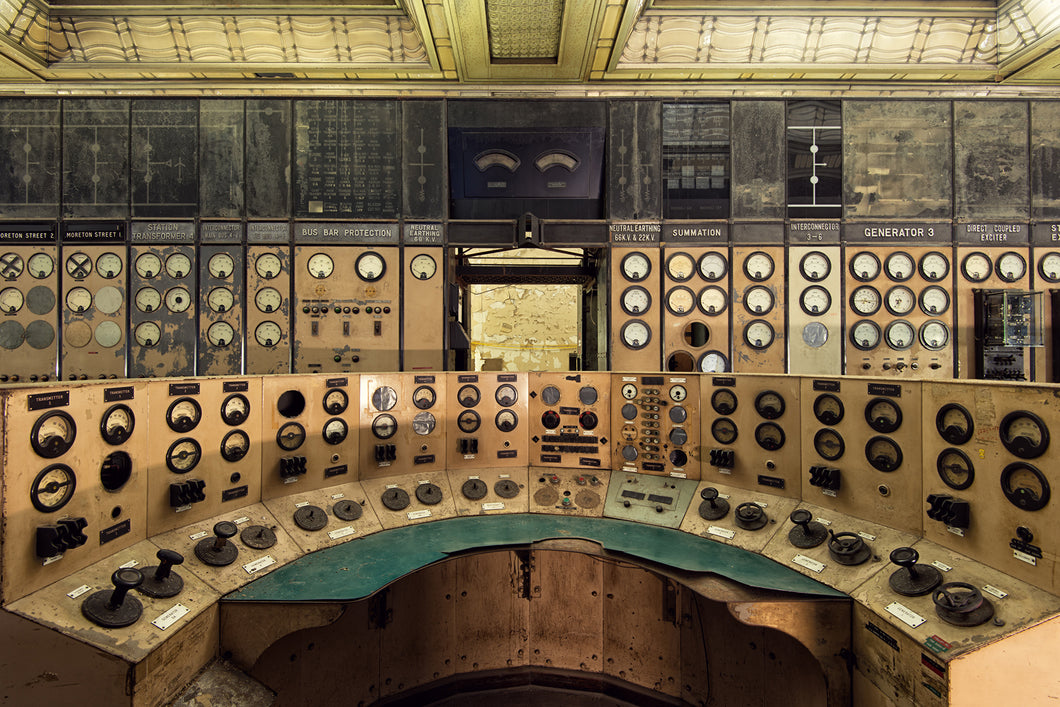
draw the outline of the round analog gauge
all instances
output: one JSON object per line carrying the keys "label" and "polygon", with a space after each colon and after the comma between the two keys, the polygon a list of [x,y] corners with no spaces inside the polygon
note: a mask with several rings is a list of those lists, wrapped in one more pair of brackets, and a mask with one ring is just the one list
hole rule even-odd
{"label": "round analog gauge", "polygon": [[829,334],[827,327],[822,323],[818,321],[812,321],[805,325],[802,330],[801,337],[804,343],[811,348],[819,348],[827,342]]}
{"label": "round analog gauge", "polygon": [[63,464],[54,464],[44,469],[35,476],[30,488],[30,496],[32,504],[38,511],[46,513],[54,512],[65,506],[72,497],[76,488],[76,475],[70,467]]}
{"label": "round analog gauge", "polygon": [[102,321],[96,328],[94,335],[96,341],[102,348],[112,348],[122,341],[123,332],[122,328],[115,321]]}
{"label": "round analog gauge", "polygon": [[[323,441],[330,445],[337,445],[342,443],[347,438],[349,430],[347,423],[341,418],[335,417],[326,421],[323,427],[322,432]],[[375,429],[373,423],[373,431]]]}
{"label": "round analog gauge", "polygon": [[158,343],[161,333],[160,327],[154,322],[142,322],[136,326],[134,333],[134,337],[138,344],[145,347],[150,347],[154,346]]}
{"label": "round analog gauge", "polygon": [[256,258],[255,263],[255,270],[259,276],[266,280],[275,278],[279,275],[282,269],[282,263],[279,257],[273,253],[264,253]]}
{"label": "round analog gauge", "polygon": [[876,323],[869,320],[861,320],[855,324],[851,331],[850,337],[852,345],[859,350],[869,351],[877,347],[881,338],[881,331],[879,327]]}
{"label": "round analog gauge", "polygon": [[461,432],[468,434],[475,432],[479,427],[481,423],[481,419],[477,412],[473,410],[464,410],[458,415],[457,424]]}
{"label": "round analog gauge", "polygon": [[207,339],[213,345],[219,347],[224,347],[230,345],[235,338],[235,332],[233,327],[226,322],[216,322],[211,324],[207,331]]}
{"label": "round analog gauge", "polygon": [[320,279],[324,279],[331,276],[334,270],[334,262],[330,255],[323,253],[316,253],[309,258],[307,265],[308,272],[313,278]]}
{"label": "round analog gauge", "polygon": [[632,383],[624,383],[620,390],[622,397],[627,400],[631,400],[637,397],[638,391],[637,387]]}
{"label": "round analog gauge", "polygon": [[727,275],[728,269],[727,259],[722,254],[714,252],[709,252],[700,257],[698,264],[698,269],[700,274],[703,279],[709,282],[717,282],[723,279]]}
{"label": "round analog gauge", "polygon": [[101,418],[100,429],[101,436],[106,443],[112,445],[119,445],[124,443],[132,433],[135,423],[134,413],[129,407],[123,404],[116,404],[107,409]]}
{"label": "round analog gauge", "polygon": [[65,267],[68,275],[75,279],[82,279],[88,276],[92,271],[93,265],[91,257],[83,252],[79,251],[71,254],[66,260]]}
{"label": "round analog gauge", "polygon": [[707,286],[699,293],[698,302],[699,306],[702,312],[711,316],[723,313],[727,309],[728,297],[724,290],[717,286]]}
{"label": "round analog gauge", "polygon": [[42,279],[51,275],[54,269],[54,261],[52,257],[45,253],[36,253],[29,258],[28,265],[31,275],[37,279]]}
{"label": "round analog gauge", "polygon": [[516,388],[509,384],[503,384],[496,389],[495,394],[495,401],[500,405],[504,407],[509,407],[515,404],[518,399],[518,392]]}
{"label": "round analog gauge", "polygon": [[427,254],[418,254],[410,261],[410,271],[414,278],[421,280],[429,280],[435,275],[437,268],[436,260],[431,256]]}
{"label": "round analog gauge", "polygon": [[939,477],[947,486],[955,490],[964,490],[971,486],[974,480],[974,468],[968,456],[960,450],[955,448],[947,448],[938,455],[936,464]]}
{"label": "round analog gauge", "polygon": [[187,397],[182,397],[173,401],[168,408],[166,416],[167,423],[171,430],[178,433],[186,433],[194,429],[201,419],[201,407],[195,399]]}
{"label": "round analog gauge", "polygon": [[208,295],[208,305],[214,312],[223,313],[230,311],[234,304],[234,295],[230,289],[223,287],[219,287],[211,289]]}
{"label": "round analog gauge", "polygon": [[870,281],[879,276],[881,268],[879,259],[874,253],[867,251],[861,251],[854,256],[850,263],[850,271],[855,280],[866,282]]}
{"label": "round analog gauge", "polygon": [[683,424],[687,419],[688,412],[683,406],[675,405],[669,409],[668,416],[672,423]]}
{"label": "round analog gauge", "polygon": [[348,407],[349,399],[346,391],[338,388],[329,389],[325,395],[322,403],[324,411],[331,415],[338,415],[344,412]]}
{"label": "round analog gauge", "polygon": [[916,266],[912,257],[908,253],[901,251],[890,253],[884,262],[884,269],[888,277],[893,281],[902,282],[911,278],[916,271]]}
{"label": "round analog gauge", "polygon": [[744,304],[745,308],[749,313],[757,315],[765,314],[771,311],[775,303],[773,292],[763,285],[755,285],[744,292]]}
{"label": "round analog gauge", "polygon": [[426,436],[432,433],[436,426],[436,418],[432,413],[425,411],[421,411],[415,415],[412,421],[412,425],[414,433],[420,436]]}
{"label": "round analog gauge", "polygon": [[105,279],[112,279],[118,277],[121,273],[123,269],[123,263],[122,258],[117,254],[109,251],[100,255],[96,261],[96,269],[98,274]]}
{"label": "round analog gauge", "polygon": [[827,460],[834,461],[842,457],[845,451],[845,444],[841,435],[833,429],[820,429],[814,436],[813,445],[818,455]]}
{"label": "round analog gauge", "polygon": [[999,257],[997,262],[996,269],[998,277],[1006,282],[1014,282],[1022,278],[1026,273],[1026,262],[1023,256],[1016,252],[1006,252]]}
{"label": "round analog gauge", "polygon": [[666,262],[666,268],[668,276],[674,281],[685,282],[692,278],[696,270],[696,264],[693,258],[685,252],[680,252],[670,256]]}
{"label": "round analog gauge", "polygon": [[865,449],[866,459],[873,468],[883,472],[893,472],[901,465],[903,458],[899,445],[892,439],[882,436],[874,436],[867,441]]}
{"label": "round analog gauge", "polygon": [[473,385],[469,384],[461,387],[457,393],[457,400],[462,407],[469,408],[474,407],[481,401],[481,394],[479,389]]}
{"label": "round analog gauge", "polygon": [[386,264],[382,256],[372,250],[359,255],[355,263],[355,269],[358,275],[363,281],[372,282],[378,281],[385,274]]}
{"label": "round analog gauge", "polygon": [[266,313],[270,313],[278,311],[282,304],[283,299],[281,294],[277,289],[270,287],[266,287],[257,291],[255,295],[255,304],[259,311]]}
{"label": "round analog gauge", "polygon": [[21,256],[16,253],[11,252],[7,252],[0,256],[0,276],[4,279],[12,280],[20,276],[24,269],[25,264]]}
{"label": "round analog gauge", "polygon": [[1003,493],[1009,502],[1024,511],[1035,511],[1040,510],[1046,506],[1050,499],[1050,485],[1045,475],[1037,468],[1027,462],[1017,462],[1007,466],[1001,473],[1000,482]]}
{"label": "round analog gauge", "polygon": [[92,295],[90,291],[83,287],[74,287],[66,294],[66,302],[67,306],[71,311],[80,313],[85,312],[91,307],[92,301]]}
{"label": "round analog gauge", "polygon": [[687,287],[683,286],[672,288],[666,295],[666,307],[669,312],[677,316],[684,316],[690,313],[696,306],[697,299],[695,293]]}
{"label": "round analog gauge", "polygon": [[162,301],[161,294],[155,289],[151,287],[144,287],[137,291],[134,301],[138,310],[148,313],[157,311],[160,306]]}
{"label": "round analog gauge", "polygon": [[415,407],[421,410],[426,410],[432,408],[436,401],[436,393],[434,389],[425,385],[421,385],[414,390],[412,396],[412,400]]}
{"label": "round analog gauge", "polygon": [[805,313],[814,316],[819,316],[827,312],[831,304],[831,295],[825,288],[819,285],[814,285],[803,290],[800,296],[800,306]]}
{"label": "round analog gauge", "polygon": [[869,401],[865,409],[865,418],[871,428],[879,433],[892,433],[900,427],[902,420],[901,408],[892,400],[885,398],[877,397]]}
{"label": "round analog gauge", "polygon": [[278,430],[276,438],[277,443],[280,448],[286,451],[293,451],[301,447],[305,440],[306,434],[304,427],[300,424],[296,422],[287,422]]}
{"label": "round analog gauge", "polygon": [[266,321],[261,323],[256,327],[254,332],[255,340],[259,345],[266,347],[276,346],[280,341],[282,337],[282,331],[277,323],[270,321]]}
{"label": "round analog gauge", "polygon": [[870,316],[876,313],[880,308],[882,304],[882,298],[879,292],[875,287],[868,285],[863,285],[855,288],[850,297],[850,306],[859,316]]}
{"label": "round analog gauge", "polygon": [[647,290],[639,286],[634,286],[626,289],[622,294],[620,302],[622,310],[631,315],[637,315],[645,312],[651,307],[651,295]]}
{"label": "round analog gauge", "polygon": [[222,420],[229,426],[236,426],[241,424],[247,420],[250,412],[250,404],[247,397],[237,392],[226,397],[222,403],[220,412]]}
{"label": "round analog gauge", "polygon": [[840,399],[830,393],[823,393],[817,397],[813,404],[813,412],[816,419],[824,425],[833,426],[839,423],[844,418],[844,407]]}
{"label": "round analog gauge", "polygon": [[936,416],[936,428],[939,434],[943,439],[951,444],[958,445],[963,444],[970,440],[974,429],[972,416],[967,409],[956,403],[948,403],[939,409]]}
{"label": "round analog gauge", "polygon": [[905,350],[911,347],[915,339],[915,332],[911,324],[903,320],[897,320],[892,322],[886,327],[885,334],[886,343],[894,350]]}
{"label": "round analog gauge", "polygon": [[1031,459],[1041,456],[1049,446],[1049,432],[1048,428],[1042,419],[1034,413],[1027,411],[1014,411],[1006,415],[1002,420],[999,427],[999,432],[1002,444],[1012,454],[1023,459]]}
{"label": "round analog gauge", "polygon": [[830,275],[831,263],[827,255],[819,251],[812,251],[805,254],[800,261],[800,272],[805,279],[812,282],[820,282]]}
{"label": "round analog gauge", "polygon": [[735,394],[731,389],[725,388],[720,388],[711,395],[711,405],[715,412],[723,416],[731,415],[737,408],[738,400]]}
{"label": "round analog gauge", "polygon": [[622,342],[626,347],[636,350],[645,348],[651,340],[651,331],[647,324],[640,320],[632,320],[623,325],[620,334]]}
{"label": "round analog gauge", "polygon": [[49,459],[58,457],[66,453],[72,446],[76,437],[76,426],[71,416],[67,412],[55,410],[44,414],[37,419],[33,426],[31,434],[31,445],[38,456]]}
{"label": "round analog gauge", "polygon": [[948,310],[950,303],[949,295],[946,290],[937,285],[930,285],[922,290],[918,298],[921,311],[928,315],[940,315],[944,313]]}
{"label": "round analog gauge", "polygon": [[235,462],[240,460],[246,456],[250,449],[250,439],[246,432],[242,430],[232,430],[221,440],[220,451],[222,458],[229,462]]}
{"label": "round analog gauge", "polygon": [[783,431],[776,423],[770,422],[765,422],[758,425],[755,430],[755,439],[759,446],[769,451],[775,451],[780,449],[785,443],[785,435]]}
{"label": "round analog gauge", "polygon": [[785,410],[785,402],[783,397],[778,393],[772,390],[768,390],[760,393],[756,396],[754,404],[755,409],[761,417],[770,420],[775,420],[782,416]]}
{"label": "round analog gauge", "polygon": [[190,258],[184,253],[178,252],[170,255],[166,260],[165,266],[167,274],[172,278],[176,279],[180,279],[190,274],[192,267]]}
{"label": "round analog gauge", "polygon": [[982,282],[989,278],[992,272],[992,262],[987,254],[977,251],[968,254],[963,260],[961,264],[961,271],[966,280],[973,282]]}
{"label": "round analog gauge", "polygon": [[892,315],[899,316],[904,316],[912,312],[916,304],[917,299],[911,289],[903,285],[897,285],[888,290],[885,299],[886,308]]}
{"label": "round analog gauge", "polygon": [[949,328],[945,323],[937,319],[933,319],[922,324],[919,331],[919,339],[922,346],[929,350],[936,351],[945,348],[949,342],[950,333]]}
{"label": "round analog gauge", "polygon": [[718,418],[711,424],[711,432],[714,439],[719,443],[725,445],[729,445],[736,441],[738,434],[738,430],[734,422],[728,418]]}
{"label": "round analog gauge", "polygon": [[18,312],[22,307],[24,303],[24,296],[19,288],[11,287],[0,290],[0,312],[11,314]]}
{"label": "round analog gauge", "polygon": [[189,293],[184,287],[176,287],[167,291],[165,297],[165,302],[167,309],[174,313],[180,313],[188,310],[191,304],[191,298]]}
{"label": "round analog gauge", "polygon": [[[1060,282],[1060,252],[1052,251],[1041,257],[1038,264],[1038,270],[1041,277],[1046,281],[1054,283]],[[32,265],[33,261],[31,257],[30,261],[31,271],[33,270]]]}
{"label": "round analog gauge", "polygon": [[172,472],[181,474],[189,472],[195,468],[201,458],[201,447],[195,439],[189,438],[181,438],[172,443],[166,453],[166,465]]}
{"label": "round analog gauge", "polygon": [[542,390],[541,397],[543,403],[547,406],[555,406],[561,400],[561,392],[559,388],[553,385],[548,385]]}
{"label": "round analog gauge", "polygon": [[640,252],[633,252],[624,256],[620,264],[620,268],[623,276],[627,281],[638,282],[643,280],[649,275],[651,268],[651,263],[647,256]]}
{"label": "round analog gauge", "polygon": [[919,272],[924,279],[930,282],[941,282],[949,273],[949,261],[946,255],[938,251],[930,251],[921,257],[919,263]]}
{"label": "round analog gauge", "polygon": [[768,254],[762,251],[755,251],[747,256],[744,261],[743,267],[745,275],[751,280],[756,282],[760,282],[765,280],[772,276],[774,269],[774,263],[772,257]]}
{"label": "round analog gauge", "polygon": [[150,279],[158,276],[162,269],[162,262],[158,255],[148,252],[138,256],[135,261],[135,268],[138,275],[145,279]]}
{"label": "round analog gauge", "polygon": [[234,272],[235,266],[233,258],[227,253],[220,252],[211,256],[208,261],[208,271],[214,277],[220,279],[226,279]]}
{"label": "round analog gauge", "polygon": [[503,432],[510,432],[516,428],[518,424],[518,418],[514,411],[509,409],[505,409],[498,412],[495,417],[495,424],[497,428]]}
{"label": "round analog gauge", "polygon": [[597,402],[599,395],[595,387],[591,386],[584,386],[579,389],[578,397],[580,402],[584,405],[588,406],[593,405]]}
{"label": "round analog gauge", "polygon": [[110,315],[117,313],[124,303],[124,292],[115,286],[106,286],[101,288],[96,292],[95,299],[96,308],[101,312]]}
{"label": "round analog gauge", "polygon": [[698,368],[700,372],[711,373],[723,373],[729,371],[729,359],[721,352],[716,350],[712,350],[706,352],[700,356],[698,363]]}
{"label": "round analog gauge", "polygon": [[684,385],[673,385],[669,390],[669,396],[671,400],[677,403],[680,403],[687,399],[688,393]]}
{"label": "round analog gauge", "polygon": [[775,334],[772,325],[765,321],[759,319],[748,323],[744,330],[744,338],[746,343],[754,349],[764,349],[769,347],[773,342]]}
{"label": "round analog gauge", "polygon": [[383,385],[375,388],[372,393],[371,400],[374,408],[379,411],[388,411],[394,408],[398,400],[398,395],[394,388]]}

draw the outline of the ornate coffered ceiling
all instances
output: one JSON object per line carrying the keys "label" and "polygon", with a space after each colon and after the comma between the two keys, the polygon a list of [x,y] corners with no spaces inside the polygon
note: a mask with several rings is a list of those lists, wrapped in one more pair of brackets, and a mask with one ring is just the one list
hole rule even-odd
{"label": "ornate coffered ceiling", "polygon": [[91,3],[80,0],[0,0],[0,91],[114,91],[131,81],[158,89],[301,91],[342,89],[392,93],[571,92],[603,94],[644,91],[664,85],[685,90],[733,87],[752,92],[756,86],[874,87],[878,90],[960,86],[966,89],[1048,91],[1060,85],[1060,0],[776,0],[767,6],[748,0],[324,0],[283,4],[271,1],[206,3],[193,0]]}

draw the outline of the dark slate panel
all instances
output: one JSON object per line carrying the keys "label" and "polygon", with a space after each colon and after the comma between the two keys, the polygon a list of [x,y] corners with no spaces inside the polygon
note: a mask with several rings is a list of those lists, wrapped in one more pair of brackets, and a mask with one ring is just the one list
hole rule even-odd
{"label": "dark slate panel", "polygon": [[545,100],[528,100],[473,99],[448,101],[448,128],[550,128],[603,126],[606,121],[606,103],[602,101],[581,100],[569,101]]}
{"label": "dark slate panel", "polygon": [[199,103],[200,177],[199,189],[200,197],[200,217],[237,218],[243,216],[244,191],[243,157],[244,141],[244,102],[240,100],[204,100]]}
{"label": "dark slate panel", "polygon": [[140,99],[132,102],[132,144],[131,163],[132,185],[132,217],[195,217],[198,209],[198,101],[191,99]]}
{"label": "dark slate panel", "polygon": [[845,216],[853,218],[950,218],[952,214],[952,163],[953,147],[950,103],[946,101],[892,101],[847,101],[843,105],[844,193]]}
{"label": "dark slate panel", "polygon": [[727,102],[703,103],[665,103],[662,107],[662,170],[663,214],[666,219],[724,219],[730,216],[730,183],[731,179],[730,142],[731,105]]}
{"label": "dark slate panel", "polygon": [[0,217],[39,218],[56,218],[59,212],[60,176],[60,101],[55,99],[2,99],[0,105],[0,165]]}
{"label": "dark slate panel", "polygon": [[445,113],[444,102],[440,101],[407,101],[402,104],[403,174],[404,217],[414,219],[440,219],[445,217],[446,189]]}
{"label": "dark slate panel", "polygon": [[1028,125],[1028,104],[1021,101],[955,101],[954,106],[954,149],[955,215],[958,219],[984,219],[1025,220],[1029,218]]}
{"label": "dark slate panel", "polygon": [[735,101],[732,105],[731,149],[732,155],[732,214],[734,218],[776,219],[786,215],[785,199],[786,186],[785,177],[786,151],[785,126],[785,105],[783,101]]}
{"label": "dark slate panel", "polygon": [[289,100],[266,99],[246,101],[246,209],[248,218],[288,218],[291,214],[291,157],[292,151],[291,104]]}
{"label": "dark slate panel", "polygon": [[1051,220],[1060,219],[1060,101],[1037,101],[1031,103],[1031,143],[1030,164],[1031,194],[1031,217],[1036,220]]}
{"label": "dark slate panel", "polygon": [[87,99],[67,99],[63,101],[63,214],[67,217],[127,218],[129,214],[129,168],[130,100],[85,98]]}
{"label": "dark slate panel", "polygon": [[661,127],[661,104],[657,101],[613,101],[609,107],[608,162],[609,211],[611,219],[661,219],[662,184]]}

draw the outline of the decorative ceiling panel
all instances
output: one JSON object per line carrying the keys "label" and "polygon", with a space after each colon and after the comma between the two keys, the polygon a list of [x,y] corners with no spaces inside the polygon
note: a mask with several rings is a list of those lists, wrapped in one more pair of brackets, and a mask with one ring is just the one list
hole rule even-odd
{"label": "decorative ceiling panel", "polygon": [[490,51],[492,59],[511,60],[541,59],[554,60],[558,57],[564,5],[564,0],[486,0],[486,11],[489,34]]}

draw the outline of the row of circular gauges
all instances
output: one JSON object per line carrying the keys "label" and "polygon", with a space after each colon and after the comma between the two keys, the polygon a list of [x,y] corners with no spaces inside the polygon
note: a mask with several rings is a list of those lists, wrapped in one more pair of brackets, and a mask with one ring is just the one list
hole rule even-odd
{"label": "row of circular gauges", "polygon": [[[1049,447],[1050,437],[1048,426],[1041,417],[1031,411],[1019,410],[1005,414],[998,426],[998,432],[1001,443],[1008,452],[1022,459],[1034,459],[1042,456]],[[974,431],[974,423],[971,413],[963,406],[957,403],[947,403],[939,409],[936,416],[936,429],[943,440],[953,445],[963,445],[971,439]]]}
{"label": "row of circular gauges", "polygon": [[923,348],[933,351],[943,350],[950,342],[950,328],[944,321],[933,319],[921,324],[918,331],[910,322],[903,320],[891,321],[882,331],[879,325],[870,320],[860,320],[852,328],[850,334],[851,345],[860,350],[867,351],[875,349],[883,340],[890,349],[901,351],[910,349],[917,340]]}
{"label": "row of circular gauges", "polygon": [[[729,268],[726,256],[717,252],[708,252],[699,257],[698,261],[687,253],[679,252],[668,256],[665,265],[666,273],[672,281],[687,282],[697,274],[709,283],[723,280],[728,274]],[[763,251],[755,251],[744,257],[743,270],[749,281],[760,282],[769,279],[775,271],[775,264],[772,256]],[[620,264],[621,273],[628,282],[644,281],[651,273],[651,262],[644,253],[635,251],[624,256]],[[800,270],[808,281],[819,281],[825,279],[830,272],[831,264],[826,254],[814,251],[805,255],[800,262]]]}
{"label": "row of circular gauges", "polygon": [[[666,292],[665,303],[666,310],[676,316],[686,316],[698,308],[704,315],[713,316],[723,314],[728,306],[728,293],[714,284],[700,290],[698,294],[686,286],[677,286]],[[776,304],[775,296],[772,290],[762,285],[755,285],[744,291],[743,304],[748,314],[763,315],[771,312]],[[831,308],[831,294],[823,286],[813,285],[803,290],[799,298],[799,303],[804,312],[812,316],[821,316]],[[634,316],[648,311],[652,304],[652,295],[643,286],[636,285],[625,288],[618,303],[625,313]]]}
{"label": "row of circular gauges", "polygon": [[[930,251],[921,256],[918,263],[909,253],[901,251],[894,252],[887,256],[882,264],[878,256],[870,251],[860,251],[850,258],[850,273],[855,280],[866,282],[876,279],[883,271],[891,281],[902,282],[909,280],[918,271],[923,279],[932,282],[940,282],[950,274],[949,258],[941,251]],[[996,272],[998,278],[1006,282],[1014,282],[1024,277],[1027,271],[1027,265],[1024,256],[1012,250],[998,256],[996,262],[985,252],[975,251],[965,255],[961,262],[960,270],[963,277],[970,282],[983,282]],[[1039,273],[1047,282],[1060,282],[1060,253],[1050,252],[1039,260]]]}
{"label": "row of circular gauges", "polygon": [[[225,347],[233,343],[236,339],[236,331],[229,323],[221,321],[212,324],[207,328],[206,337],[210,344],[219,347]],[[160,341],[162,334],[160,325],[154,321],[140,322],[134,329],[134,338],[138,345],[148,348],[156,346]],[[264,327],[268,331],[255,332],[256,339],[261,342],[262,338],[267,339],[274,333],[270,327]],[[279,325],[275,325],[275,342],[279,341],[280,333]],[[263,329],[264,324],[258,326],[258,330]]]}
{"label": "row of circular gauges", "polygon": [[[41,512],[48,513],[57,511],[66,505],[73,496],[76,488],[77,478],[75,471],[68,465],[60,463],[50,465],[39,472],[30,484],[30,499],[34,508]],[[129,454],[118,449],[105,457],[100,468],[100,484],[106,491],[113,492],[119,491],[132,476],[132,461]]]}
{"label": "row of circular gauges", "polygon": [[[355,272],[360,279],[367,282],[377,281],[383,277],[386,271],[386,261],[379,253],[368,251],[359,255],[355,262]],[[312,278],[323,279],[330,277],[334,272],[335,266],[333,258],[329,254],[320,252],[310,256],[307,262],[307,269]],[[410,262],[410,272],[415,279],[424,280],[430,279],[437,272],[437,264],[434,258],[427,254],[417,254]]]}

